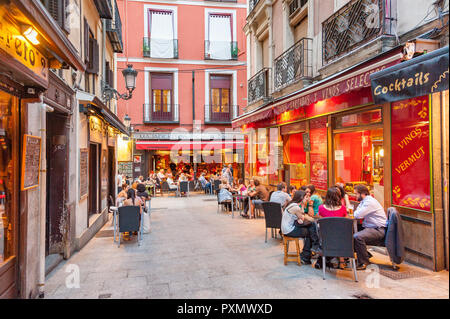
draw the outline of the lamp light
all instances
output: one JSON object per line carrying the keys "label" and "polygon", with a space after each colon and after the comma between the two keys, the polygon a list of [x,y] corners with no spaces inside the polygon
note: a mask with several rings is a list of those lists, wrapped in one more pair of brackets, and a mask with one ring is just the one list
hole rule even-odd
{"label": "lamp light", "polygon": [[122,73],[124,77],[126,88],[128,92],[121,95],[116,89],[112,88],[106,83],[102,82],[103,84],[103,96],[106,101],[113,99],[111,98],[128,100],[132,98],[132,93],[136,87],[136,83],[137,71],[133,69],[131,64],[128,64],[126,69],[122,70]]}
{"label": "lamp light", "polygon": [[38,39],[37,40],[38,34],[38,33],[32,26],[26,25],[22,25],[21,28],[21,30],[26,39],[32,43],[33,45],[37,45],[40,43]]}
{"label": "lamp light", "polygon": [[129,128],[131,123],[131,118],[127,115],[129,114],[126,114],[123,121],[125,126],[128,128]]}

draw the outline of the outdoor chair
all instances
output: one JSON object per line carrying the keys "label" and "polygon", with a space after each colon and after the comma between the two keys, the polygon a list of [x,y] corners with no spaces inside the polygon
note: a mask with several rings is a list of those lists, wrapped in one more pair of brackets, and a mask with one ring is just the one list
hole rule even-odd
{"label": "outdoor chair", "polygon": [[185,196],[189,196],[189,182],[187,181],[180,181],[179,184],[179,189],[178,194],[181,198],[181,194],[184,193],[187,195]]}
{"label": "outdoor chair", "polygon": [[277,238],[276,231],[276,229],[281,229],[282,211],[281,204],[272,202],[263,202],[262,205],[264,212],[265,222],[266,226],[265,237],[265,241],[267,244],[267,229],[271,227],[272,234],[272,238],[274,238],[274,232],[275,234],[275,238]]}
{"label": "outdoor chair", "polygon": [[350,258],[352,264],[354,279],[357,283],[357,278],[355,258],[354,243],[353,237],[354,231],[354,220],[352,219],[341,217],[329,217],[325,218],[318,219],[319,231],[319,237],[321,242],[323,278],[325,281],[326,257],[339,257]]}
{"label": "outdoor chair", "polygon": [[219,190],[220,190],[219,185],[220,187],[221,181],[219,180],[214,180],[213,183],[213,190],[215,194],[218,194]]}
{"label": "outdoor chair", "polygon": [[[217,193],[217,200],[218,206],[217,213],[220,213],[220,211],[223,211],[224,206],[226,207],[227,205],[232,203],[231,201],[227,201],[219,202],[219,193]],[[221,208],[220,210],[218,209]]]}
{"label": "outdoor chair", "polygon": [[189,182],[188,186],[189,184],[189,192],[193,191],[191,192],[193,192],[195,188],[195,184],[194,181],[189,181],[188,184]]}
{"label": "outdoor chair", "polygon": [[121,233],[128,232],[133,232],[138,231],[138,244],[140,247],[140,242],[142,238],[142,214],[140,214],[140,206],[123,206],[118,208],[119,215],[118,222],[119,222],[118,229],[119,236],[118,243],[118,247],[120,247],[121,239]]}
{"label": "outdoor chair", "polygon": [[176,195],[177,189],[171,189],[169,186],[168,182],[166,181],[165,181],[161,183],[161,195],[163,192],[167,192],[167,194],[170,194],[170,192],[174,192]]}

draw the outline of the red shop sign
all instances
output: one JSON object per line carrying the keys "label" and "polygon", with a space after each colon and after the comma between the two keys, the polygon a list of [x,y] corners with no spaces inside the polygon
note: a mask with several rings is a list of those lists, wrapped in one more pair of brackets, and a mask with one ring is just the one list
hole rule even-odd
{"label": "red shop sign", "polygon": [[392,196],[394,205],[421,210],[429,212],[431,210],[430,181],[429,125],[429,100],[427,96],[392,103]]}

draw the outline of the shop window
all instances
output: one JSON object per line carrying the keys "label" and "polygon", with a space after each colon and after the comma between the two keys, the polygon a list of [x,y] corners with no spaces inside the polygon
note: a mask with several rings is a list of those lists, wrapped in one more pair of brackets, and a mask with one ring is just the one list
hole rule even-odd
{"label": "shop window", "polygon": [[14,255],[14,222],[15,218],[14,209],[14,193],[16,188],[14,184],[14,174],[15,164],[13,159],[14,137],[14,119],[13,115],[17,105],[18,99],[0,90],[0,142],[1,146],[0,157],[0,265],[9,258]]}
{"label": "shop window", "polygon": [[334,121],[334,127],[338,129],[341,128],[353,127],[357,126],[370,125],[382,123],[382,113],[381,109],[377,109],[373,110],[359,113],[340,116],[336,117]]}
{"label": "shop window", "polygon": [[372,193],[379,193],[378,199],[382,204],[384,201],[384,191],[379,188],[383,186],[384,164],[383,131],[382,127],[370,130],[360,130],[335,134],[334,139],[335,182],[344,183],[346,191],[350,193],[354,193],[354,187],[358,184],[363,184],[369,187]]}
{"label": "shop window", "polygon": [[308,183],[307,178],[307,171],[306,152],[304,151],[303,138],[303,133],[296,133],[283,136],[283,144],[284,164],[289,167],[290,184],[294,185],[298,188]]}

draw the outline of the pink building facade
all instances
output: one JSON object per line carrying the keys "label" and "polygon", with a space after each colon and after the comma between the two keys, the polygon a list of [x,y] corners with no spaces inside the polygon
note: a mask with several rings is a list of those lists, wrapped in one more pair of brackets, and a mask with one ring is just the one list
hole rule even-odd
{"label": "pink building facade", "polygon": [[[231,121],[242,113],[247,101],[246,39],[243,31],[247,12],[247,0],[198,1],[194,0],[182,1],[153,1],[117,0],[119,10],[122,17],[124,52],[118,56],[117,69],[122,71],[130,63],[138,72],[133,98],[127,101],[118,100],[118,117],[122,119],[127,115],[131,118],[134,145],[133,150],[134,159],[133,176],[148,175],[150,171],[169,168],[170,162],[189,164],[193,168],[213,170],[224,164],[234,163],[236,175],[240,172],[239,155],[243,148],[242,140],[235,136],[232,142],[232,134],[224,133],[231,130]],[[117,88],[126,87],[122,77],[118,76]],[[210,140],[214,139],[214,146],[206,146]],[[173,158],[175,153],[181,158]]]}

